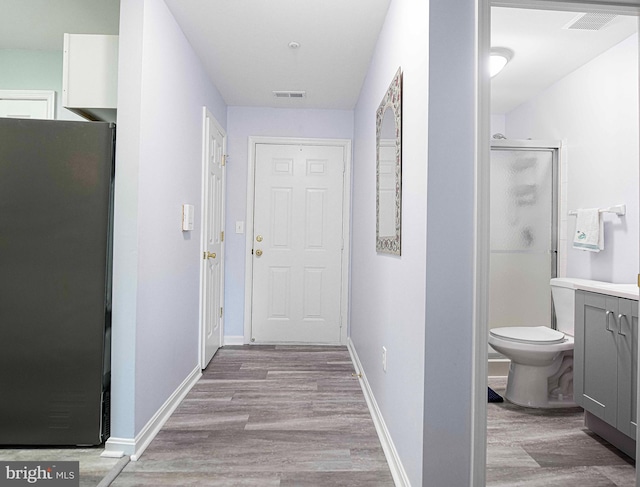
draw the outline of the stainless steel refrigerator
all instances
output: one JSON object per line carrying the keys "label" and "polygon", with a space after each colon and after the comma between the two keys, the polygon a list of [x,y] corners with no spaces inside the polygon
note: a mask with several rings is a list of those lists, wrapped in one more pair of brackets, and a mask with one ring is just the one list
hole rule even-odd
{"label": "stainless steel refrigerator", "polygon": [[110,123],[5,119],[0,118],[0,445],[93,445],[102,443],[109,435],[112,220],[115,137],[115,126]]}

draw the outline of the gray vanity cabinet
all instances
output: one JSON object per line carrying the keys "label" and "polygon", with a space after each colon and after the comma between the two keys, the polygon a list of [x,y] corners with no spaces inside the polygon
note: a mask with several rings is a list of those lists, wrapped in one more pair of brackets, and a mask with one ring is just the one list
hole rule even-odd
{"label": "gray vanity cabinet", "polygon": [[632,438],[636,439],[637,410],[636,406],[637,402],[638,332],[638,302],[627,299],[618,299],[619,304],[617,318],[619,328],[618,363],[618,397],[617,420],[617,429]]}
{"label": "gray vanity cabinet", "polygon": [[576,304],[574,347],[574,400],[586,410],[615,427],[617,416],[617,377],[618,355],[617,335],[615,331],[615,324],[612,315],[617,309],[617,298],[611,297],[605,295],[580,291],[576,291]]}
{"label": "gray vanity cabinet", "polygon": [[638,305],[637,301],[596,293],[578,290],[576,294],[576,310],[574,361],[574,400],[587,411],[609,424],[627,436],[635,439],[636,423],[636,389],[638,346]]}

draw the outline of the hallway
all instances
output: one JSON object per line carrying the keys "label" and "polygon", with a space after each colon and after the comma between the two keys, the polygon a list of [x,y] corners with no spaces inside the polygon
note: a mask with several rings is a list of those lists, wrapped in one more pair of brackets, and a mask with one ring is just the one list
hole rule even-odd
{"label": "hallway", "polygon": [[352,376],[353,368],[348,350],[344,347],[262,346],[237,346],[220,349],[197,383],[138,461],[129,463],[113,483],[113,487],[179,485],[224,486],[351,486],[393,486],[393,482],[358,380]]}

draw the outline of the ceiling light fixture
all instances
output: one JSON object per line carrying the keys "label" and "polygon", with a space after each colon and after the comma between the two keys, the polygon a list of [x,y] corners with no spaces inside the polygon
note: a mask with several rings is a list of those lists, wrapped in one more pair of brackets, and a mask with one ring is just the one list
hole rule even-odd
{"label": "ceiling light fixture", "polygon": [[492,78],[498,74],[506,65],[513,57],[513,51],[507,48],[500,47],[491,48],[490,59],[490,75]]}
{"label": "ceiling light fixture", "polygon": [[300,43],[295,41],[293,41],[288,44],[288,46],[289,48],[294,49],[298,49],[300,47]]}

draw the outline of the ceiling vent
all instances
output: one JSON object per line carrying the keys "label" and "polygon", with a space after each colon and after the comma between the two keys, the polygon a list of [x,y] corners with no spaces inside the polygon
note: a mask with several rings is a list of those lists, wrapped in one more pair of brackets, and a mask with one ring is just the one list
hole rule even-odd
{"label": "ceiling vent", "polygon": [[273,91],[274,96],[278,98],[292,98],[296,99],[305,98],[306,96],[306,91]]}
{"label": "ceiling vent", "polygon": [[579,15],[566,25],[562,29],[575,30],[580,30],[597,31],[603,28],[618,16],[613,14],[599,13],[587,13]]}

